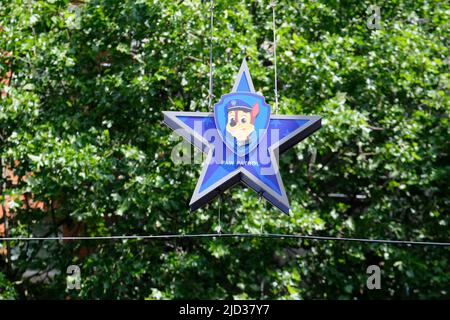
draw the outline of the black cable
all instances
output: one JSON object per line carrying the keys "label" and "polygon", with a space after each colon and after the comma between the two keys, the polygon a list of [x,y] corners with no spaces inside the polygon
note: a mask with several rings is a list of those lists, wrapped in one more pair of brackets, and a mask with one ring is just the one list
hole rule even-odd
{"label": "black cable", "polygon": [[450,247],[450,242],[413,241],[403,240],[377,239],[338,237],[304,235],[290,234],[273,234],[231,233],[218,234],[216,233],[206,233],[204,234],[177,234],[155,235],[133,235],[111,236],[72,236],[50,237],[8,237],[0,238],[0,241],[38,241],[61,240],[121,240],[144,239],[154,239],[189,238],[219,238],[223,237],[254,238],[270,238],[293,239],[301,239],[321,241],[339,241],[356,242],[382,244],[412,245],[431,246],[437,246]]}

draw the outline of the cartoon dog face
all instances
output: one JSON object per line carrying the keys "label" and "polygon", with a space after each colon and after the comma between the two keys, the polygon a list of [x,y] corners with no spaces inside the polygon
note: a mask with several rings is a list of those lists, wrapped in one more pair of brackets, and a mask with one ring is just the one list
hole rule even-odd
{"label": "cartoon dog face", "polygon": [[237,140],[238,144],[242,144],[247,143],[251,134],[255,129],[254,123],[255,119],[259,112],[259,105],[257,102],[252,108],[238,107],[233,108],[229,110],[227,115],[228,117],[227,121],[226,130]]}

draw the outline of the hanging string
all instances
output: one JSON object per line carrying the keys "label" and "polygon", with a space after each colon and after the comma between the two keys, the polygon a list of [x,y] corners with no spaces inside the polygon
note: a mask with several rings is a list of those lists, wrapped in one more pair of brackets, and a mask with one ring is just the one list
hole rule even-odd
{"label": "hanging string", "polygon": [[211,0],[210,13],[210,38],[209,63],[210,67],[209,76],[209,100],[208,105],[209,111],[212,111],[213,91],[213,42],[214,20],[214,0]]}
{"label": "hanging string", "polygon": [[221,229],[222,231],[221,224],[221,210],[222,198],[222,194],[220,194],[219,197],[219,202],[218,219],[218,225],[217,230],[216,228],[218,234],[221,235]]}
{"label": "hanging string", "polygon": [[[263,232],[263,215],[264,217],[263,213],[261,216],[260,229],[260,234],[264,233]],[[259,203],[261,203],[263,197],[263,193],[261,192],[259,195]],[[264,204],[264,208],[265,210],[266,201]]]}
{"label": "hanging string", "polygon": [[276,30],[276,13],[275,9],[276,5],[276,0],[271,0],[272,11],[273,21],[273,44],[274,64],[274,84],[275,104],[275,113],[278,114],[278,108],[279,110],[278,101],[278,91],[277,70],[277,55],[276,51],[277,47]]}
{"label": "hanging string", "polygon": [[[267,212],[267,206],[268,202],[266,199],[264,202],[264,211]],[[263,216],[263,227],[264,225],[264,214]]]}

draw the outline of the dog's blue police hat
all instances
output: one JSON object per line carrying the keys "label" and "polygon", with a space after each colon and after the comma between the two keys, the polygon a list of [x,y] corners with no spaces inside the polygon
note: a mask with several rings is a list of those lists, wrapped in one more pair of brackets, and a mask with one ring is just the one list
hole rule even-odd
{"label": "dog's blue police hat", "polygon": [[230,100],[227,105],[227,109],[228,111],[239,110],[244,110],[249,112],[253,109],[252,108],[249,104],[242,100],[236,99],[232,100]]}

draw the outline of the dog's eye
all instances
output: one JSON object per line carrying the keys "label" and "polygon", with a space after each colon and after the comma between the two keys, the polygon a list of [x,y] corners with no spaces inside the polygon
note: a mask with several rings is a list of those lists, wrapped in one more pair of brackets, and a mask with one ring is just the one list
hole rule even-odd
{"label": "dog's eye", "polygon": [[247,122],[247,118],[245,116],[241,118],[240,122],[243,124],[245,124]]}
{"label": "dog's eye", "polygon": [[230,126],[232,127],[236,126],[236,122],[234,118],[231,118],[229,122]]}

